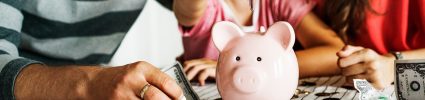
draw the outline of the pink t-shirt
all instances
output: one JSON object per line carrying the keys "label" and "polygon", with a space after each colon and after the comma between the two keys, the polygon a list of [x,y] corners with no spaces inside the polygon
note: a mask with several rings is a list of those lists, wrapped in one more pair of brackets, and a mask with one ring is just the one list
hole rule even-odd
{"label": "pink t-shirt", "polygon": [[[178,59],[182,61],[201,58],[206,58],[210,59],[217,60],[219,55],[219,51],[215,47],[212,41],[211,36],[211,30],[213,26],[216,22],[224,21],[228,21],[237,22],[233,19],[233,15],[226,12],[224,7],[228,7],[222,4],[225,1],[213,0],[208,0],[207,8],[204,15],[197,24],[190,29],[184,29],[183,26],[179,25],[180,30],[182,33],[182,38],[184,49],[184,54]],[[294,28],[298,25],[303,17],[314,7],[315,3],[309,0],[257,0],[260,1],[258,9],[254,11],[253,18],[257,19],[255,23],[253,19],[255,30],[259,31],[261,27],[266,29],[275,22],[280,21],[286,21],[290,23]]]}

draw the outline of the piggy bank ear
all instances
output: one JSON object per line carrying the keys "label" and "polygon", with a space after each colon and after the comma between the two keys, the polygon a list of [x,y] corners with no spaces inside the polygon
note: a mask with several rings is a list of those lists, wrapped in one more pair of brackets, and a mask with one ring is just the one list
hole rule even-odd
{"label": "piggy bank ear", "polygon": [[230,41],[237,37],[241,37],[244,33],[238,26],[231,22],[225,21],[221,22],[219,22],[215,24],[212,30],[212,38],[215,45],[220,52],[222,51],[229,41]]}
{"label": "piggy bank ear", "polygon": [[295,42],[295,34],[293,29],[291,25],[287,22],[284,22],[280,21],[282,22],[277,22],[275,23],[266,31],[265,35],[276,40],[281,44],[283,48],[287,50],[292,48]]}

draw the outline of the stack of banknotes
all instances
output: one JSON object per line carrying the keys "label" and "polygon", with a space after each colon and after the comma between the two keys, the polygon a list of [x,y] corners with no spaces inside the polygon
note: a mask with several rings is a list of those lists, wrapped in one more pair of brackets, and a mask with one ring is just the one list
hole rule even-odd
{"label": "stack of banknotes", "polygon": [[178,62],[175,63],[175,64],[171,66],[167,66],[162,68],[161,71],[164,72],[174,79],[176,80],[176,81],[182,89],[186,98],[186,100],[200,100],[200,99],[191,86],[189,81],[187,79],[184,72],[183,73],[183,69],[180,63]]}

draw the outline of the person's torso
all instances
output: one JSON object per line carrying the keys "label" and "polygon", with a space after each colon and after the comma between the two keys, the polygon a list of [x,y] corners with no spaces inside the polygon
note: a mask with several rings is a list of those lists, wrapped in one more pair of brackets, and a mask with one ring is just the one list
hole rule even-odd
{"label": "person's torso", "polygon": [[23,5],[21,10],[24,16],[24,19],[22,29],[22,42],[20,48],[20,52],[21,56],[37,60],[42,61],[48,64],[93,64],[108,63],[108,62],[129,29],[141,11],[146,1],[144,0],[128,0],[124,1],[120,0],[48,0],[27,0]]}
{"label": "person's torso", "polygon": [[[196,26],[191,29],[198,28],[201,30],[207,30],[209,31],[195,32],[183,32],[183,43],[185,51],[183,55],[183,60],[187,60],[201,58],[217,59],[219,54],[217,49],[215,48],[211,38],[211,30],[214,23],[221,21],[230,21],[235,23],[239,23],[235,19],[235,12],[231,10],[229,6],[222,0],[208,0],[208,6],[204,18],[210,18],[208,19],[203,19],[197,24],[206,25],[210,26]],[[253,0],[258,2],[255,2],[253,6],[253,13],[251,18],[252,24],[251,26],[247,26],[239,25],[245,32],[263,32],[270,26],[274,23],[278,21],[287,21],[292,25],[296,27],[302,18],[311,8],[314,4],[314,2],[309,2],[301,0],[300,1],[274,0]],[[204,24],[209,23],[211,24]]]}
{"label": "person's torso", "polygon": [[380,0],[370,0],[371,2],[372,9],[378,12],[378,15],[370,12],[367,12],[365,16],[365,22],[362,28],[361,32],[364,32],[365,34],[361,33],[356,36],[360,38],[355,42],[359,45],[363,45],[367,47],[372,48],[379,52],[379,53],[384,54],[389,52],[410,50],[422,48],[425,48],[425,12],[425,2],[421,0],[400,0],[396,1]]}
{"label": "person's torso", "polygon": [[[397,0],[393,1],[383,0],[369,0],[372,10],[378,13],[374,13],[368,10],[365,14],[365,19],[360,29],[361,33],[357,33],[354,41],[354,45],[363,46],[375,50],[381,54],[385,54],[389,52],[410,50],[422,48],[425,48],[425,11],[425,2],[421,0]],[[314,12],[323,18],[324,5],[325,1],[332,1],[330,0],[317,0],[318,4]]]}

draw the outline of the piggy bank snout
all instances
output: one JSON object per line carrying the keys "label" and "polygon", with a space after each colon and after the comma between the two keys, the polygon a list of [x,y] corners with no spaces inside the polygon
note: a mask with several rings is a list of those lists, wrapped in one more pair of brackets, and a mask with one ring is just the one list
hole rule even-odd
{"label": "piggy bank snout", "polygon": [[246,67],[241,67],[236,69],[233,75],[233,84],[236,89],[243,93],[248,93],[246,94],[252,93],[256,93],[254,92],[258,91],[262,84],[261,72],[258,69]]}

